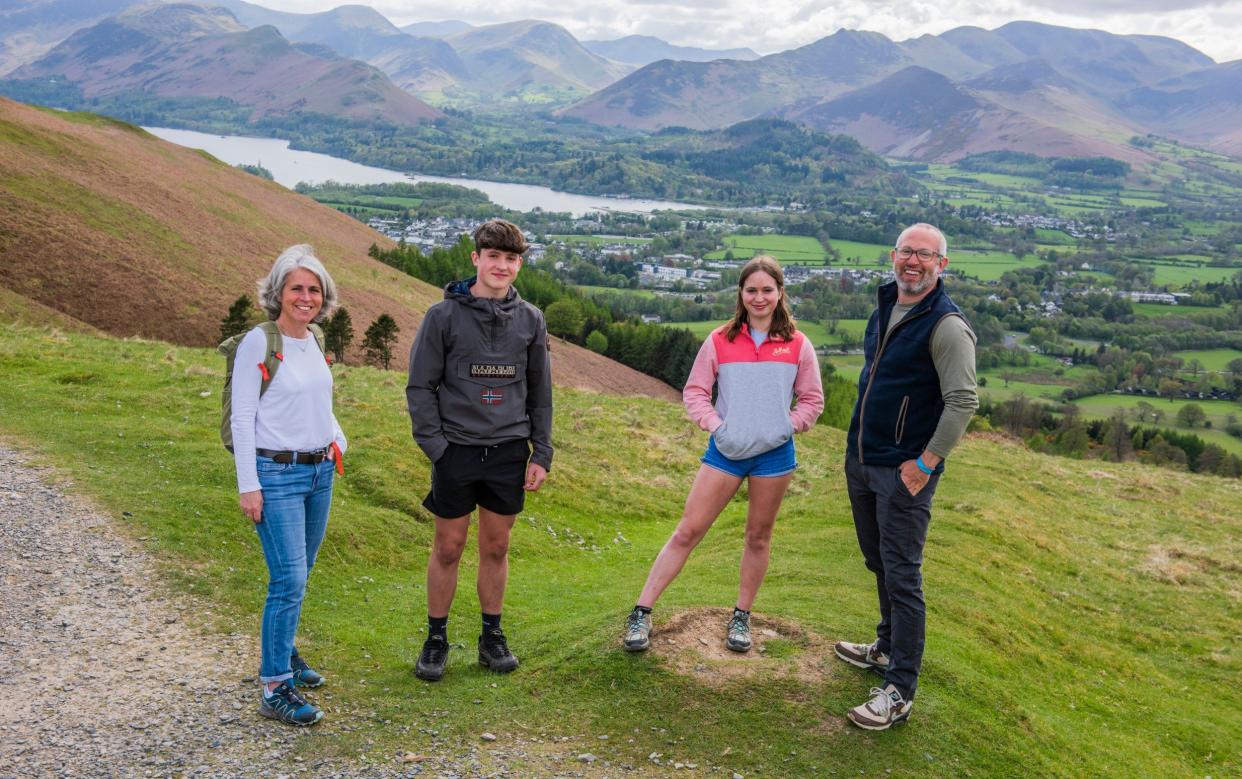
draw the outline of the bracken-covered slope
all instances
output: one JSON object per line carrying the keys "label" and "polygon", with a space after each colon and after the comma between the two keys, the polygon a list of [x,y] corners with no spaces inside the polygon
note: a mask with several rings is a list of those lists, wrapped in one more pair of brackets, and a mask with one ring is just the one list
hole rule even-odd
{"label": "bracken-covered slope", "polygon": [[[205,154],[165,142],[133,126],[92,115],[50,112],[0,98],[0,291],[0,316],[30,321],[46,316],[62,325],[69,319],[117,336],[136,335],[186,345],[207,346],[218,340],[219,323],[229,305],[241,294],[254,295],[255,284],[284,246],[310,242],[335,277],[357,332],[351,362],[362,361],[357,345],[366,326],[381,313],[391,314],[401,327],[393,367],[402,368],[425,309],[443,296],[438,290],[369,258],[367,248],[386,239],[355,220],[273,183],[237,170]],[[570,344],[558,343],[554,345],[554,377],[558,384],[614,393],[676,397],[668,385]]]}

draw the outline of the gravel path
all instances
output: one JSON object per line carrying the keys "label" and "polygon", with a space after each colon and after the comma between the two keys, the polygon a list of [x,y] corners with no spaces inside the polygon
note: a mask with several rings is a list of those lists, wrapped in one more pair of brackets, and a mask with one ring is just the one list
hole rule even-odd
{"label": "gravel path", "polygon": [[[315,758],[314,740],[332,737],[326,724],[301,730],[262,719],[257,712],[257,686],[243,671],[258,666],[252,637],[205,635],[179,620],[179,606],[158,584],[148,555],[111,526],[111,519],[49,482],[48,476],[13,449],[0,444],[0,459],[7,465],[0,477],[0,779],[35,777],[333,777],[632,776],[634,769],[583,755],[570,744],[511,737],[477,745],[444,745],[445,755],[376,755],[353,762]],[[366,728],[355,720],[348,728]]]}

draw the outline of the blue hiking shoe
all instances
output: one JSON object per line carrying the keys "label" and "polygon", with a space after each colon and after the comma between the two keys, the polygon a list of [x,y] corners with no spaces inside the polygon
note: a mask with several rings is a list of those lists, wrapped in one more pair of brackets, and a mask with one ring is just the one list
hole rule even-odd
{"label": "blue hiking shoe", "polygon": [[300,687],[314,688],[322,685],[325,681],[324,677],[312,669],[300,655],[295,653],[291,657],[290,662],[293,675],[292,680],[295,686]]}
{"label": "blue hiking shoe", "polygon": [[296,726],[307,726],[315,724],[322,719],[323,713],[321,709],[310,703],[298,693],[291,680],[285,680],[273,691],[268,695],[265,690],[261,695],[260,715]]}

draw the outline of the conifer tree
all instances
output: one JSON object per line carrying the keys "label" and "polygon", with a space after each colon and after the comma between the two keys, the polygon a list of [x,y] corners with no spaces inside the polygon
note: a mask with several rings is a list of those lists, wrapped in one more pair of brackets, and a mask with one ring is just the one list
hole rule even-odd
{"label": "conifer tree", "polygon": [[363,346],[366,351],[367,361],[384,369],[388,369],[392,354],[392,347],[400,328],[393,318],[386,313],[380,315],[367,329],[364,336]]}
{"label": "conifer tree", "polygon": [[352,321],[348,312],[344,307],[340,307],[334,315],[323,322],[323,329],[327,348],[331,351],[336,362],[343,362],[345,352],[355,336],[352,326]]}
{"label": "conifer tree", "polygon": [[251,326],[251,321],[254,305],[248,295],[242,295],[231,305],[226,316],[221,320],[220,331],[220,340],[224,341],[236,335],[246,332]]}

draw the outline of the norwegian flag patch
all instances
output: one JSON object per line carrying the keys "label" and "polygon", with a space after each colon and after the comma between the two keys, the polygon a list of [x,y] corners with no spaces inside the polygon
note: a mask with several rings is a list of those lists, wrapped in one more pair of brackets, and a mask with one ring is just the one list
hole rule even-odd
{"label": "norwegian flag patch", "polygon": [[504,399],[503,390],[494,388],[483,389],[480,395],[481,403],[485,405],[496,405],[502,403]]}

